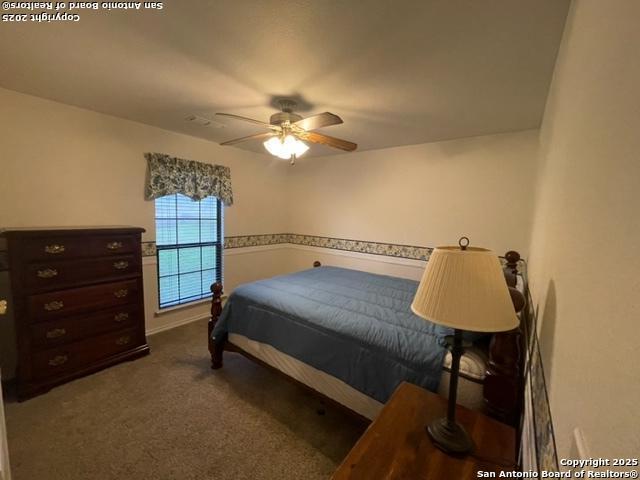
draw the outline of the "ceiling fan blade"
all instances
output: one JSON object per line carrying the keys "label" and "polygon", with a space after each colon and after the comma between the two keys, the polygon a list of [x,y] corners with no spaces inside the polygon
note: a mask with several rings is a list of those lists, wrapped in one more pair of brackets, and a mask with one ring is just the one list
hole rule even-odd
{"label": "ceiling fan blade", "polygon": [[298,132],[294,134],[303,140],[307,140],[311,142],[325,145],[347,151],[351,152],[357,149],[357,144],[344,140],[313,132]]}
{"label": "ceiling fan blade", "polygon": [[329,112],[326,112],[308,117],[293,123],[293,125],[297,126],[301,128],[306,131],[314,130],[320,128],[324,127],[343,123],[343,120],[338,116]]}
{"label": "ceiling fan blade", "polygon": [[276,134],[273,132],[263,133],[259,134],[251,135],[235,139],[220,143],[220,145],[224,146],[235,145],[235,144],[250,140],[254,140],[267,138]]}
{"label": "ceiling fan blade", "polygon": [[272,129],[278,129],[281,127],[264,122],[233,114],[223,113],[216,113],[215,116],[222,116],[255,124],[263,126]]}

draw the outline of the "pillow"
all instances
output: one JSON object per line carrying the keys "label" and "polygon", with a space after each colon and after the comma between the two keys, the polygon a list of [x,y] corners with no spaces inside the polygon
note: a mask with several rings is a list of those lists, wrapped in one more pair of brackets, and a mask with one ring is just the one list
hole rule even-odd
{"label": "pillow", "polygon": [[[475,347],[471,347],[466,349],[460,361],[460,365],[459,374],[465,377],[480,381],[484,380],[486,373],[487,355],[480,349]],[[447,351],[443,364],[444,369],[450,370],[451,364],[451,353]]]}

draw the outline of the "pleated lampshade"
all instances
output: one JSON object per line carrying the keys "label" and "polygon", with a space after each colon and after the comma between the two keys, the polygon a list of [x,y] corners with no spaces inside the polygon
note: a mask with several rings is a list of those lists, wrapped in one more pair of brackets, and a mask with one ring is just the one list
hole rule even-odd
{"label": "pleated lampshade", "polygon": [[512,330],[519,325],[500,262],[496,254],[490,250],[474,247],[461,248],[456,246],[438,247],[432,252],[410,309],[417,315],[438,324],[462,330],[482,332],[495,332]]}

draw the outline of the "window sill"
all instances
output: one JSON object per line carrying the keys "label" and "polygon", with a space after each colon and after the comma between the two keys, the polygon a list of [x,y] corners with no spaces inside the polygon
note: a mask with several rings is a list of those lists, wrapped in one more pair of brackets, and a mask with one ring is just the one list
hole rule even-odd
{"label": "window sill", "polygon": [[[172,313],[177,311],[194,307],[207,303],[207,304],[211,304],[211,297],[187,303],[164,308],[155,311],[154,314],[155,317],[162,316],[162,315]],[[224,300],[226,299],[226,295],[223,295],[222,299]]]}

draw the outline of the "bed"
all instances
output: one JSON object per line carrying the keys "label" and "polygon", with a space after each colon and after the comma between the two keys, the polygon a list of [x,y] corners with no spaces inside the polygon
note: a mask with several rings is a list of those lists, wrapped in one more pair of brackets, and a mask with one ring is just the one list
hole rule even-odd
{"label": "bed", "polygon": [[[222,310],[221,305],[222,285],[213,284],[212,317],[209,326],[209,348],[214,370],[223,367],[223,350],[238,352],[261,364],[274,369],[333,403],[338,404],[363,419],[373,419],[401,381],[407,381],[446,395],[448,383],[448,358],[444,338],[451,330],[418,318],[409,308],[419,282],[406,279],[335,267],[321,266],[317,261],[312,269],[241,285],[231,295]],[[468,349],[462,361],[459,401],[473,409],[505,410],[504,394],[517,382],[517,370],[508,372],[511,384],[506,383],[504,364],[515,360],[507,342],[495,335],[493,339],[485,337]],[[497,404],[491,405],[491,394],[485,395],[487,380],[502,391],[496,393]],[[516,259],[507,266],[507,281],[514,285]]]}

